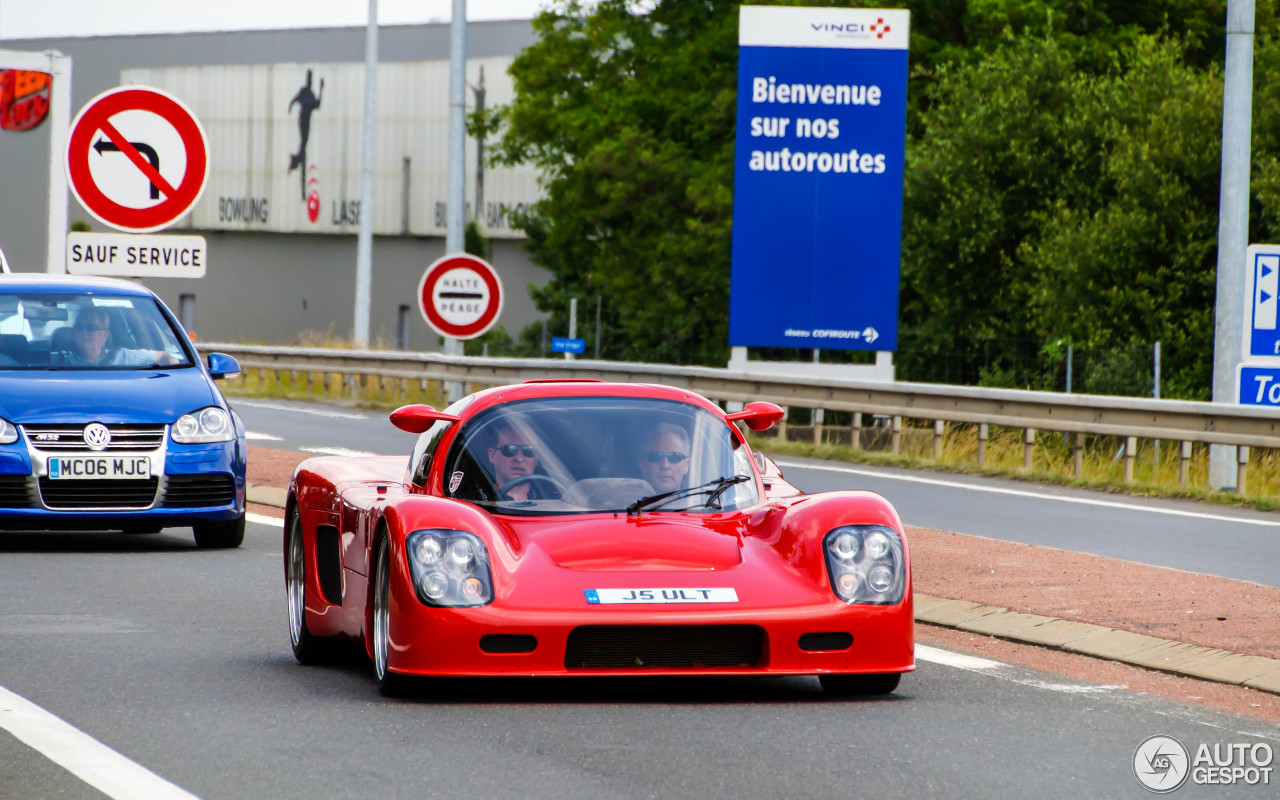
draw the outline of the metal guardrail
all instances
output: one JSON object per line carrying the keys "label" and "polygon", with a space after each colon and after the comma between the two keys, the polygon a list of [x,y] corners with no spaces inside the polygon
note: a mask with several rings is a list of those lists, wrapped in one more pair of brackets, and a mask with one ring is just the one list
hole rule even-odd
{"label": "metal guardrail", "polygon": [[982,464],[988,425],[1026,429],[1024,462],[1028,468],[1035,430],[1073,433],[1077,476],[1086,433],[1125,438],[1125,480],[1131,480],[1136,438],[1182,441],[1183,482],[1192,442],[1241,446],[1238,490],[1243,491],[1248,447],[1280,449],[1280,415],[1268,408],[1201,402],[1070,394],[899,382],[887,383],[830,378],[799,378],[711,368],[607,361],[446,356],[441,354],[348,350],[200,343],[198,350],[223,352],[238,358],[244,370],[306,373],[309,383],[313,374],[340,374],[353,385],[360,375],[403,380],[456,382],[483,386],[511,384],[537,377],[573,377],[632,383],[660,383],[689,389],[715,401],[746,402],[761,400],[786,406],[881,415],[892,419],[893,449],[897,452],[902,418],[935,421],[935,453],[939,453],[944,422],[979,424],[978,461]]}

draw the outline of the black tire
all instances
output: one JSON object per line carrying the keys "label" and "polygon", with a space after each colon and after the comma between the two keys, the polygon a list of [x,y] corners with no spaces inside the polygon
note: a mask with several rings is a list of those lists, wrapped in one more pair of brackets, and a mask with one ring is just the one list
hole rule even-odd
{"label": "black tire", "polygon": [[411,693],[415,683],[414,679],[390,671],[387,666],[389,647],[390,606],[389,602],[390,584],[390,548],[388,538],[384,535],[379,538],[376,551],[372,619],[373,657],[374,675],[379,692],[386,697],[399,697]]}
{"label": "black tire", "polygon": [[819,677],[822,687],[826,693],[836,696],[873,696],[890,694],[898,687],[901,676],[900,672],[880,674],[846,675],[823,675]]}
{"label": "black tire", "polygon": [[194,537],[197,547],[205,549],[224,549],[237,548],[243,543],[245,528],[245,516],[243,512],[239,517],[229,521],[198,523],[193,526]]}
{"label": "black tire", "polygon": [[291,512],[286,531],[286,588],[291,646],[296,660],[302,665],[314,665],[327,663],[335,657],[336,646],[333,642],[313,635],[307,627],[305,616],[306,588],[306,560],[299,515],[296,509]]}

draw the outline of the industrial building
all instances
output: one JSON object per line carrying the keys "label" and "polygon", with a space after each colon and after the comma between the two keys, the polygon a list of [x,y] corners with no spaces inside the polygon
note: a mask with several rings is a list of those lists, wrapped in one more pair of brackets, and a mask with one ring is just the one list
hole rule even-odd
{"label": "industrial building", "polygon": [[[103,91],[125,84],[153,85],[180,98],[202,122],[209,144],[210,174],[204,193],[192,212],[165,233],[197,233],[208,240],[208,273],[198,280],[143,278],[202,340],[278,344],[349,339],[353,328],[357,230],[359,226],[365,38],[363,27],[145,35],[2,41],[0,49],[27,51],[57,50],[72,57],[72,114]],[[439,24],[380,28],[373,208],[373,266],[370,342],[432,351],[439,340],[418,312],[417,286],[427,266],[444,254],[447,159],[449,25]],[[547,280],[548,274],[530,262],[508,215],[538,199],[537,174],[531,167],[477,169],[476,142],[467,140],[467,217],[476,219],[491,244],[490,259],[502,278],[505,299],[500,324],[513,334],[538,318],[527,288]],[[0,130],[0,242],[14,271],[44,271],[46,258],[49,120],[25,130]],[[482,87],[487,107],[510,100],[513,86],[505,71],[516,53],[535,39],[529,20],[470,23],[467,36],[469,99]],[[108,231],[69,195],[69,220],[87,222],[93,230]]]}

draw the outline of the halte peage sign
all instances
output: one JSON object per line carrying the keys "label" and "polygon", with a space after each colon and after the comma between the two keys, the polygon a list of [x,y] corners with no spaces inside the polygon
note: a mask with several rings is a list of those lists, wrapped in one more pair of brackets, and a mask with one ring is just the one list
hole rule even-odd
{"label": "halte peage sign", "polygon": [[742,6],[741,10],[729,342],[736,346],[896,350],[904,161],[909,15],[905,10]]}

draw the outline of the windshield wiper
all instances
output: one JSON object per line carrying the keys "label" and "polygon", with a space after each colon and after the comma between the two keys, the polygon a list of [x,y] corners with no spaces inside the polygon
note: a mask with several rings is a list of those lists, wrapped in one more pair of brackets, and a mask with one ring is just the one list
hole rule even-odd
{"label": "windshield wiper", "polygon": [[722,477],[697,486],[674,490],[663,493],[641,498],[627,506],[626,511],[628,515],[637,514],[647,508],[660,506],[675,500],[705,494],[709,497],[703,502],[703,506],[712,506],[727,489],[737,484],[751,480],[751,476],[741,474],[728,477]]}

